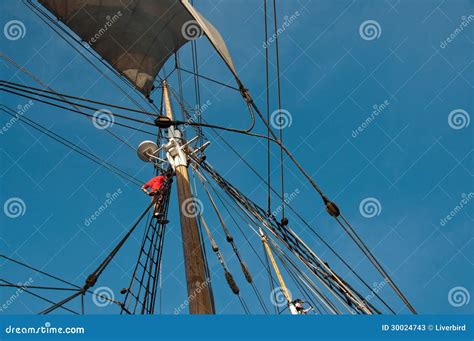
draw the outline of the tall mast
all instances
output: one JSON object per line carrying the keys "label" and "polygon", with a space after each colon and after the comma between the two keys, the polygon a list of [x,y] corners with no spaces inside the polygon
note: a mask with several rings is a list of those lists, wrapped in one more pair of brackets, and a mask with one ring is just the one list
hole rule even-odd
{"label": "tall mast", "polygon": [[[165,146],[168,159],[175,170],[179,205],[185,270],[188,295],[189,309],[190,314],[214,314],[213,299],[206,274],[206,270],[198,227],[196,218],[197,214],[189,214],[189,205],[195,205],[189,180],[188,165],[186,155],[182,149],[183,145],[181,137],[181,131],[172,126],[168,130],[168,135],[169,141]],[[166,116],[173,122],[173,114],[170,101],[167,82],[164,79],[162,82],[163,94]]]}

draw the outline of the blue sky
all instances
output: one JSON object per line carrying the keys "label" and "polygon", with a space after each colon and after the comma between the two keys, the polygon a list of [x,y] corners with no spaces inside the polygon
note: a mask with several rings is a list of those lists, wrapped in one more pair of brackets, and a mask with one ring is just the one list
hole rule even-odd
{"label": "blue sky", "polygon": [[[279,24],[292,15],[299,14],[279,37],[282,78],[282,107],[291,114],[292,124],[284,130],[285,143],[330,198],[338,204],[414,306],[421,313],[472,313],[472,302],[456,307],[449,303],[448,294],[453,288],[462,287],[469,296],[473,291],[473,231],[474,203],[470,201],[446,224],[440,223],[473,189],[473,143],[472,124],[457,126],[448,120],[450,114],[469,120],[473,112],[473,24],[469,22],[461,33],[453,33],[473,12],[473,1],[398,0],[280,1],[278,12]],[[28,127],[17,122],[0,136],[0,200],[2,204],[12,197],[22,198],[26,206],[25,214],[15,219],[1,214],[0,251],[80,285],[135,220],[149,200],[135,187]],[[1,27],[11,20],[21,20],[26,30],[24,37],[13,41],[1,35],[2,51],[57,91],[127,106],[133,105],[20,2],[2,2]],[[261,109],[265,108],[264,85],[263,9],[260,1],[216,2],[196,0],[195,5],[220,31],[227,43],[239,75]],[[138,159],[133,151],[95,127],[87,119],[35,102],[26,115],[144,180],[151,176],[153,169]],[[297,193],[291,204],[371,283],[378,283],[381,279],[337,225],[324,213],[320,198],[290,163],[286,161],[286,193]],[[177,207],[173,202],[163,258],[163,313],[170,313],[186,299]],[[207,151],[208,161],[241,190],[262,206],[266,205],[265,186],[209,131],[211,145]],[[201,100],[210,104],[204,115],[208,121],[235,127],[245,127],[249,122],[242,99],[233,91],[201,81]],[[120,301],[119,290],[127,285],[138,250],[143,226],[123,248],[96,286],[109,286]],[[211,208],[206,208],[204,214],[253,313],[261,312],[220,229]],[[217,311],[226,314],[242,314],[242,308],[227,286],[216,258],[209,253]],[[266,171],[266,142],[226,133],[226,138],[264,175]],[[201,74],[231,83],[233,78],[203,38],[198,43]],[[354,280],[335,258],[290,214],[290,224],[315,251],[349,282]],[[269,301],[268,282],[255,256],[238,231],[232,227],[236,241],[265,298]],[[35,285],[52,285],[56,283],[17,266],[2,264],[2,276],[13,282],[23,282],[32,277]],[[7,313],[34,313],[44,308],[46,304],[22,294],[17,302],[8,307]],[[3,61],[0,65],[1,78],[33,86],[38,85]],[[88,227],[83,222],[106,200],[106,195],[120,189],[121,193],[109,208]],[[367,219],[358,208],[365,198],[375,198],[379,202],[378,215]],[[135,146],[149,136],[130,132],[115,125],[112,130]],[[380,292],[397,311],[409,313],[387,286]],[[360,26],[368,20],[377,21],[379,36],[373,37],[361,35]],[[86,311],[99,314],[118,312],[115,306],[97,307],[88,296]],[[25,104],[27,100],[2,93],[2,103],[14,108]],[[384,102],[386,107],[354,138],[353,132]],[[278,164],[279,151],[275,148],[272,156],[274,185],[279,189]],[[190,103],[194,103],[192,78],[185,77],[185,95]],[[275,69],[272,73],[272,111],[276,109],[275,92]],[[191,70],[188,45],[182,51],[185,66]],[[261,250],[258,239],[246,228],[252,244]],[[2,289],[1,300],[7,300],[14,291]],[[5,126],[10,118],[1,114],[0,125]],[[290,288],[296,297],[301,295],[288,279]],[[57,292],[48,295],[53,301],[62,298]],[[72,302],[69,307],[78,309],[80,302]],[[453,34],[454,38],[447,44],[441,44]],[[269,44],[272,58],[274,45]]]}

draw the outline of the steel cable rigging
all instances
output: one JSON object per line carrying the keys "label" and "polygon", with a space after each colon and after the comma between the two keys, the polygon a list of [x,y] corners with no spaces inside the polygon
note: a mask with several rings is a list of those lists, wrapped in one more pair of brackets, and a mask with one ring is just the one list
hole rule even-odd
{"label": "steel cable rigging", "polygon": [[[224,179],[207,163],[193,159],[200,169],[203,169],[236,204],[252,221],[260,223],[265,227],[299,259],[303,262],[306,267],[340,300],[346,299],[349,307],[357,312],[370,313],[379,313],[372,305],[364,301],[363,297],[349,285],[341,279],[313,252],[302,241],[291,229],[286,227],[285,216],[284,185],[284,174],[283,155],[287,155],[322,198],[327,211],[338,223],[375,267],[384,277],[412,312],[416,312],[403,294],[395,284],[381,265],[344,216],[340,214],[339,208],[327,198],[310,176],[283,144],[282,128],[278,138],[272,131],[268,123],[269,119],[269,111],[267,107],[266,120],[258,109],[250,95],[243,85],[239,83],[239,89],[248,107],[252,120],[251,128],[244,130],[223,127],[205,123],[200,116],[198,122],[189,122],[187,115],[185,121],[175,121],[166,123],[148,122],[117,114],[117,117],[146,125],[165,127],[162,125],[188,125],[197,130],[198,138],[203,138],[202,128],[204,127],[232,132],[266,139],[268,152],[268,173],[270,169],[270,142],[276,143],[280,148],[281,184],[282,194],[278,195],[282,200],[283,213],[281,222],[276,221],[270,210],[270,194],[272,190],[269,173],[267,177],[268,189],[268,208],[267,213]],[[8,89],[3,91],[28,98],[32,98],[28,93],[36,96],[35,100],[67,110],[74,111],[90,118],[93,115],[88,115],[79,110],[72,110],[60,105],[39,99],[38,97],[47,98],[67,104],[76,108],[80,107],[94,111],[94,107],[76,103],[66,100],[63,96],[60,101],[56,98],[46,95],[47,91],[31,91],[14,84],[1,84]],[[193,44],[193,71],[195,84],[196,100],[200,104],[199,71],[197,67],[197,53]],[[251,132],[255,125],[254,110],[267,127],[267,136]],[[278,48],[278,36],[277,38],[276,48],[278,91],[278,106],[281,116],[280,79]],[[117,122],[118,125],[156,136],[155,134]],[[277,30],[276,9],[276,1],[273,0],[275,35]],[[184,109],[184,101],[181,90],[178,103],[182,104]],[[69,35],[66,30],[51,20],[52,23]],[[41,9],[33,5],[31,1],[26,1],[31,5],[40,13]],[[363,280],[349,267],[354,274],[365,284]],[[268,70],[267,72],[267,93],[268,91]],[[236,252],[237,257],[242,264],[239,254]],[[101,61],[107,67],[113,71],[105,62]],[[266,0],[265,2],[265,19],[266,21]],[[70,96],[68,98],[84,100]],[[97,104],[101,102],[88,101]],[[54,92],[50,92],[55,95],[61,96]],[[265,21],[265,30],[267,30],[267,25]],[[216,212],[217,208],[212,200]],[[385,303],[381,298],[376,296]]]}
{"label": "steel cable rigging", "polygon": [[[354,304],[357,308],[370,313],[370,310],[364,305],[362,296],[341,279],[305,245],[299,237],[291,230],[278,223],[274,218],[266,217],[264,211],[225,180],[205,162],[198,165],[215,180],[221,188],[229,194],[233,199],[238,201],[240,205],[244,207],[267,228],[306,265],[322,282],[322,283],[336,295],[340,295]],[[330,289],[333,285],[336,291]],[[330,286],[326,281],[330,280]],[[369,304],[370,309],[374,308]],[[199,162],[195,159],[194,162]]]}
{"label": "steel cable rigging", "polygon": [[[57,94],[52,88],[43,82],[37,77],[34,75],[27,69],[23,66],[21,66],[14,61],[13,59],[1,52],[0,53],[0,57],[20,71],[26,75],[30,78],[35,82],[40,85],[52,92]],[[110,130],[109,129],[105,129],[105,131],[116,139],[128,146],[130,148],[134,149],[129,143],[119,136]],[[72,105],[75,109],[79,110],[80,109],[76,106]],[[59,98],[62,95],[58,95]],[[126,125],[120,124],[118,124],[124,126]]]}
{"label": "steel cable rigging", "polygon": [[128,231],[107,256],[93,272],[86,278],[85,283],[77,292],[67,297],[61,301],[41,311],[39,314],[48,314],[72,300],[80,295],[84,295],[85,292],[90,288],[94,286],[101,275],[105,270],[115,256],[120,250],[125,243],[148,212],[155,204],[155,200],[153,200],[138,218]]}
{"label": "steel cable rigging", "polygon": [[31,119],[30,119],[23,115],[23,116],[18,115],[14,110],[4,105],[0,105],[0,109],[9,116],[19,120],[25,124],[42,133],[63,145],[68,148],[74,151],[92,161],[102,166],[113,173],[122,178],[140,187],[144,182],[134,176],[129,174],[110,163],[104,160],[98,156],[88,151],[74,143],[53,132],[53,131],[43,126]]}

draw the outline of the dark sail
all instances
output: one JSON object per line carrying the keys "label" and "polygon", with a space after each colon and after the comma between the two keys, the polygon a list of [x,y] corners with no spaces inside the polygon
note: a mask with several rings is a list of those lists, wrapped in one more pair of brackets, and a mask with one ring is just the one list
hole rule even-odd
{"label": "dark sail", "polygon": [[230,56],[223,40],[217,30],[185,0],[74,0],[38,0],[42,5],[67,26],[128,80],[147,97],[152,89],[153,81],[162,67],[170,56],[188,41],[194,39],[203,34],[207,36],[214,47],[227,64],[235,76],[236,74]]}

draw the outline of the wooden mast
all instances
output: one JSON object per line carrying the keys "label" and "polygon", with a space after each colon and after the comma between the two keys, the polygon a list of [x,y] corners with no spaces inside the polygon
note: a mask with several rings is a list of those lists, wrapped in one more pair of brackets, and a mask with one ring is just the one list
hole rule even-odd
{"label": "wooden mast", "polygon": [[[168,130],[169,143],[167,143],[172,145],[167,149],[168,158],[175,169],[182,236],[184,260],[190,314],[215,314],[213,300],[208,280],[206,274],[206,270],[198,227],[196,218],[197,218],[198,209],[192,196],[186,157],[180,148],[182,145],[181,132],[172,125]],[[167,83],[164,79],[162,82],[163,94],[166,116],[173,122],[173,114],[170,101]]]}
{"label": "wooden mast", "polygon": [[285,283],[281,273],[277,264],[274,258],[266,237],[261,229],[259,229],[260,234],[262,242],[268,255],[269,259],[276,274],[280,285],[280,289],[288,303],[289,311],[294,315],[298,314],[295,306],[292,300],[291,295]]}

